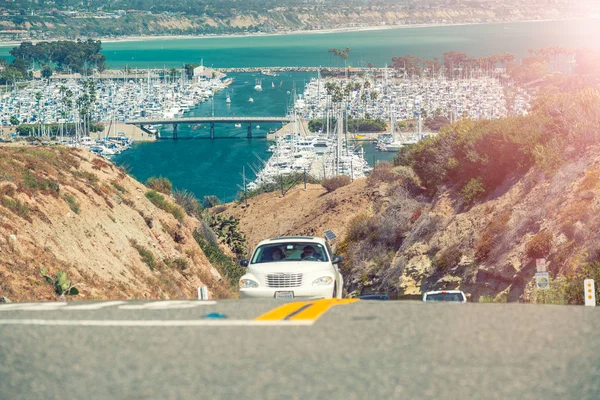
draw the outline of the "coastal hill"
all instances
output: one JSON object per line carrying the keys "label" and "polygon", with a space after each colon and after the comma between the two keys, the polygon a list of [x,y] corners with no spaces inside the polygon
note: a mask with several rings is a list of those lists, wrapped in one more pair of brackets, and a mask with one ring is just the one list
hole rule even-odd
{"label": "coastal hill", "polygon": [[[0,146],[0,265],[0,295],[15,301],[52,300],[57,298],[58,292],[49,281],[57,281],[59,271],[64,271],[71,285],[80,284],[77,295],[68,297],[72,300],[115,299],[196,298],[198,286],[207,285],[213,297],[230,297],[229,290],[218,272],[211,264],[194,238],[193,231],[200,226],[200,222],[173,205],[157,208],[149,198],[156,200],[159,196],[112,164],[89,152],[73,148],[20,145]],[[165,195],[163,205],[173,202]],[[43,271],[49,280],[41,275]]]}
{"label": "coastal hill", "polygon": [[108,5],[104,2],[94,1],[63,5],[58,3],[49,8],[45,3],[30,3],[26,13],[19,2],[4,4],[0,9],[4,16],[0,24],[4,37],[13,40],[97,37],[101,38],[158,35],[200,35],[286,32],[300,30],[352,29],[375,26],[402,26],[420,24],[445,24],[503,22],[534,20],[576,18],[589,16],[596,6],[592,0],[573,2],[563,2],[540,0],[525,2],[514,0],[493,1],[485,0],[459,2],[410,0],[400,2],[380,1],[341,1],[311,2],[290,0],[260,1],[247,3],[222,1],[188,1],[169,3],[153,0],[138,2],[123,0]]}
{"label": "coastal hill", "polygon": [[[600,257],[600,147],[587,156],[566,164],[550,176],[536,167],[524,175],[509,177],[499,188],[473,207],[466,208],[455,187],[448,187],[429,200],[414,188],[401,170],[382,165],[380,169],[390,169],[376,178],[361,179],[329,193],[319,185],[297,186],[281,197],[280,192],[262,194],[248,200],[248,207],[235,203],[230,203],[224,213],[240,219],[240,229],[247,236],[250,247],[265,238],[283,235],[321,235],[325,229],[332,229],[339,236],[334,242],[334,250],[345,257],[343,268],[348,292],[374,291],[387,293],[394,297],[418,295],[427,290],[460,288],[471,295],[472,300],[493,299],[500,301],[531,300],[537,257],[545,257],[548,270],[554,277],[572,274],[586,262]],[[538,242],[541,250],[538,255],[533,245]]]}

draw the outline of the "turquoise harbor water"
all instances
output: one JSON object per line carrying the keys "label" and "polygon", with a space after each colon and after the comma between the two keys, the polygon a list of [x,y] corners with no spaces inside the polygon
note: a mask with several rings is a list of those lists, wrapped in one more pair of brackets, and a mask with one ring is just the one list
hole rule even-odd
{"label": "turquoise harbor water", "polygon": [[[584,47],[600,51],[600,19],[574,21],[559,21],[390,29],[385,30],[320,34],[316,33],[272,36],[222,37],[171,39],[157,39],[135,42],[104,42],[103,49],[109,68],[120,68],[126,65],[136,68],[180,67],[187,63],[199,63],[201,59],[206,66],[223,67],[281,66],[334,66],[340,63],[327,52],[329,48],[351,48],[349,63],[358,67],[371,62],[378,67],[390,63],[393,56],[412,54],[425,58],[441,57],[445,51],[463,51],[475,57],[510,51],[519,58],[528,55],[528,49],[553,46]],[[143,181],[154,174],[168,177],[177,188],[190,190],[201,198],[206,195],[215,195],[224,201],[233,201],[242,183],[242,167],[246,167],[246,173],[251,180],[254,176],[252,170],[260,164],[259,158],[266,159],[268,143],[263,139],[246,140],[246,127],[236,128],[231,125],[215,125],[216,140],[208,140],[209,128],[202,126],[179,126],[179,141],[163,140],[153,143],[138,143],[130,150],[116,157],[114,161],[122,165],[127,165],[134,176]],[[231,105],[225,104],[226,92],[222,91],[214,97],[214,115],[239,115],[284,116],[289,106],[294,87],[301,93],[305,82],[315,74],[301,73],[289,73],[274,77],[263,77],[263,92],[254,92],[254,79],[259,75],[245,74],[232,74],[236,82],[230,87]],[[393,153],[377,153],[372,146],[366,146],[367,159],[371,164],[378,159],[391,159]],[[188,115],[211,115],[212,103],[206,102],[189,111]],[[253,134],[259,136],[278,126],[263,126],[253,129]],[[12,46],[2,46],[0,56],[7,56]],[[165,128],[161,134],[168,135],[170,130]],[[254,97],[254,103],[248,103],[248,97]]]}

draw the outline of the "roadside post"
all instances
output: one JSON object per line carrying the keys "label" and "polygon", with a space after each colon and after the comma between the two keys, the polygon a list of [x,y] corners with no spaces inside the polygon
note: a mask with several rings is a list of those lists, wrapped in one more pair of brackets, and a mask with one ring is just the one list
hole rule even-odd
{"label": "roadside post", "polygon": [[208,290],[207,286],[200,286],[198,289],[198,299],[201,300],[208,300],[209,298]]}
{"label": "roadside post", "polygon": [[585,302],[585,306],[596,306],[595,288],[595,284],[593,279],[585,279],[584,282],[584,290]]}

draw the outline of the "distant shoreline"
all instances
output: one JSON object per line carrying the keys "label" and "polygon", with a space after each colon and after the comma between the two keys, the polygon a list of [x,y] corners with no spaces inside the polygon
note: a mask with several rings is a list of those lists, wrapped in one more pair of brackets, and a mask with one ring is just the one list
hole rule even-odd
{"label": "distant shoreline", "polygon": [[[141,42],[156,40],[204,39],[259,37],[284,36],[291,35],[312,34],[314,35],[323,34],[370,31],[397,29],[422,28],[443,27],[479,25],[506,24],[562,21],[595,19],[589,18],[549,19],[513,21],[481,22],[441,23],[410,24],[402,25],[378,25],[359,27],[336,28],[317,30],[296,30],[288,32],[258,33],[236,34],[206,35],[159,35],[137,36],[127,36],[116,38],[95,38],[95,40],[100,40],[104,43]],[[0,42],[0,47],[18,46],[24,41],[11,41],[9,42]],[[34,43],[46,41],[66,40],[64,39],[40,40],[24,40]]]}

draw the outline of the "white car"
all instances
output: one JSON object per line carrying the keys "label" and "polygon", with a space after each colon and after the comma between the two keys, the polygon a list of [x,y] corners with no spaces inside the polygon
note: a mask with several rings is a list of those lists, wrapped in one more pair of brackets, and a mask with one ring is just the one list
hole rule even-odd
{"label": "white car", "polygon": [[240,278],[240,298],[270,298],[291,299],[342,298],[343,279],[337,265],[342,262],[342,257],[334,255],[329,245],[325,239],[315,237],[299,236],[288,236],[269,239],[259,242],[250,260],[242,260],[239,264],[248,268],[248,272]]}
{"label": "white car", "polygon": [[445,290],[441,291],[430,291],[425,293],[422,298],[423,302],[454,302],[467,303],[467,298],[465,293],[459,290]]}

